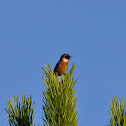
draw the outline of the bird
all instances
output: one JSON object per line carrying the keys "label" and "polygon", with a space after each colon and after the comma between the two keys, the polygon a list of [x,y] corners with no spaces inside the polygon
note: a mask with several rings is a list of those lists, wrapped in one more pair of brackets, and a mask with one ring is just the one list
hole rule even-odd
{"label": "bird", "polygon": [[59,79],[61,75],[64,74],[67,69],[69,62],[69,61],[72,56],[71,56],[68,54],[63,54],[60,59],[56,65],[54,69],[54,73],[58,73]]}

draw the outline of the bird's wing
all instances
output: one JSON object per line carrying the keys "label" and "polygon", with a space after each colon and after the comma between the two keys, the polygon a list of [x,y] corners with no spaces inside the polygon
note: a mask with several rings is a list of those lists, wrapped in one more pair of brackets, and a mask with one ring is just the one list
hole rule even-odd
{"label": "bird's wing", "polygon": [[57,72],[57,68],[58,68],[61,62],[60,60],[56,65],[54,69],[54,73]]}

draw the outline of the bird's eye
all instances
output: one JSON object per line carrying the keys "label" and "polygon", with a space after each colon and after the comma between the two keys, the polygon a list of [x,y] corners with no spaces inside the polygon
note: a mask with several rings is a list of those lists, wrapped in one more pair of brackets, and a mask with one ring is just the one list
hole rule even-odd
{"label": "bird's eye", "polygon": [[69,60],[69,56],[65,56],[65,58]]}

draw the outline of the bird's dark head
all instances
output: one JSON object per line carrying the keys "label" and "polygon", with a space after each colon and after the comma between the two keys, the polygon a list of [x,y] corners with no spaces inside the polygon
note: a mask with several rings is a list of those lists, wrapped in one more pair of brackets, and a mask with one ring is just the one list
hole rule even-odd
{"label": "bird's dark head", "polygon": [[71,56],[68,54],[63,54],[61,57],[61,59],[69,60],[72,56]]}

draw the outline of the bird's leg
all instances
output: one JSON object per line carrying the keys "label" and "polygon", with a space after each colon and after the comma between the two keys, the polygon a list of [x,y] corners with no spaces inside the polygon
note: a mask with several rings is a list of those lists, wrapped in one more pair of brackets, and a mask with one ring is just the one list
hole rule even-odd
{"label": "bird's leg", "polygon": [[58,75],[59,83],[61,83],[60,75],[59,77]]}
{"label": "bird's leg", "polygon": [[[60,76],[58,76],[59,82],[59,84],[61,84],[61,80]],[[62,86],[63,88],[63,84],[62,82]]]}

